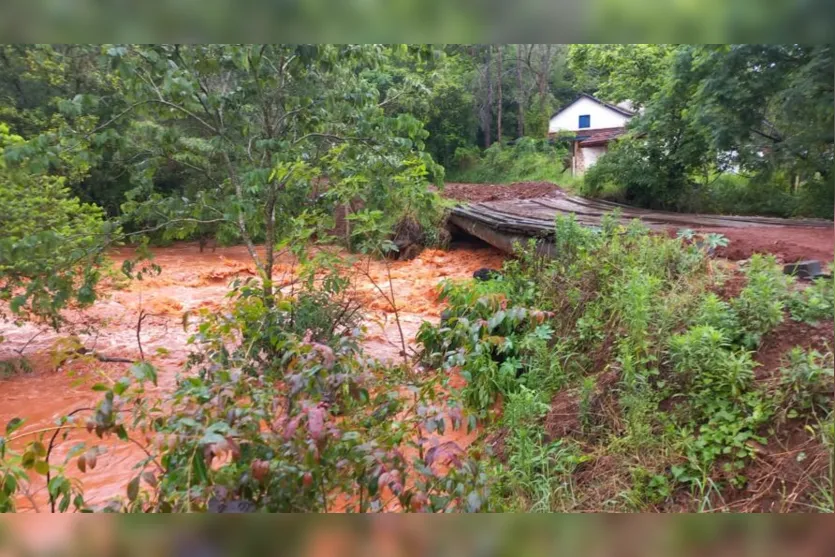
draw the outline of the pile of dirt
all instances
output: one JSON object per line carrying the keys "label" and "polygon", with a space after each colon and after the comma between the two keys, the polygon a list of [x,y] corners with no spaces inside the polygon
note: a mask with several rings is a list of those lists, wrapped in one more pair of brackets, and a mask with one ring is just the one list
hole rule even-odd
{"label": "pile of dirt", "polygon": [[700,229],[701,232],[721,233],[729,239],[729,245],[716,250],[716,256],[732,260],[744,260],[749,258],[755,253],[767,253],[774,254],[780,262],[787,263],[811,259],[815,259],[825,262],[832,262],[835,254],[835,234],[832,228],[816,227],[782,227],[765,226],[746,228],[720,228]]}
{"label": "pile of dirt", "polygon": [[567,389],[563,389],[554,396],[550,404],[550,409],[545,418],[544,424],[546,435],[549,440],[556,440],[565,437],[581,435],[580,410],[579,399],[575,393]]}
{"label": "pile of dirt", "polygon": [[447,183],[441,193],[443,197],[463,202],[481,202],[517,199],[527,199],[552,196],[563,190],[556,185],[548,182],[519,182],[508,185],[456,183]]}
{"label": "pile of dirt", "polygon": [[756,444],[757,456],[742,472],[747,480],[745,487],[724,492],[722,504],[717,504],[716,511],[757,513],[772,512],[807,512],[814,509],[829,463],[829,453],[819,439],[810,436],[802,420],[791,420],[787,423],[782,424],[766,445]]}

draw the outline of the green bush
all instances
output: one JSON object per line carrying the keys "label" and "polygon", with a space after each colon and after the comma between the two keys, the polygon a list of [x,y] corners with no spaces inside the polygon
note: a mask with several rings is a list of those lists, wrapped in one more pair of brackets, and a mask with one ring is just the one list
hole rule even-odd
{"label": "green bush", "polygon": [[447,180],[453,182],[488,183],[509,183],[523,181],[543,181],[560,182],[565,169],[564,160],[567,154],[566,148],[560,144],[553,144],[548,140],[529,137],[521,137],[512,145],[501,145],[497,143],[480,153],[476,148],[460,148],[456,151],[455,168],[447,168]]}
{"label": "green bush", "polygon": [[[417,339],[424,344],[424,361],[434,366],[460,369],[467,382],[463,392],[465,405],[481,412],[502,394],[505,406],[495,425],[503,434],[507,462],[498,466],[501,502],[513,509],[561,510],[584,509],[643,510],[679,501],[678,493],[689,490],[694,496],[692,508],[708,509],[729,486],[738,488],[746,484],[746,468],[773,431],[766,428],[781,403],[777,386],[756,381],[752,348],[781,322],[788,299],[798,307],[817,307],[826,291],[818,284],[805,295],[788,296],[790,280],[771,257],[753,256],[744,270],[747,282],[738,297],[726,302],[714,293],[719,277],[709,271],[709,250],[728,241],[724,237],[685,235],[674,238],[652,233],[637,221],[624,225],[612,214],[595,229],[583,226],[573,216],[556,219],[553,258],[540,256],[535,241],[517,247],[516,258],[505,265],[503,277],[484,282],[469,281],[446,285],[447,317],[439,327],[424,324]],[[577,465],[585,460],[605,458],[611,478],[576,483]],[[820,369],[807,366],[796,374],[812,376],[813,391],[822,393]],[[570,431],[571,438],[552,439],[553,431]],[[546,417],[542,417],[548,400],[557,401]],[[796,378],[791,396],[801,397]]]}
{"label": "green bush", "polygon": [[772,330],[783,321],[783,313],[788,295],[788,286],[791,280],[777,264],[773,255],[765,256],[756,253],[751,258],[745,272],[747,283],[738,297],[731,301],[731,305],[738,317],[740,325],[743,331],[742,344],[752,349],[758,346],[764,334]]}
{"label": "green bush", "polygon": [[782,405],[788,418],[792,418],[806,414],[826,416],[827,413],[832,411],[832,395],[835,384],[833,380],[833,366],[832,355],[824,356],[816,351],[807,351],[795,346],[788,354],[788,360],[781,370],[780,388],[783,398]]}
{"label": "green bush", "polygon": [[718,173],[713,169],[705,176],[701,170],[690,175],[682,171],[685,165],[677,165],[675,160],[670,160],[659,146],[636,139],[625,138],[616,143],[585,174],[578,190],[584,195],[633,204],[642,207],[692,212],[737,215],[763,215],[781,217],[812,217],[832,219],[835,212],[835,183],[815,177],[796,187],[792,176],[771,172],[753,178],[733,173]]}
{"label": "green bush", "polygon": [[781,217],[789,217],[797,215],[800,198],[792,193],[788,183],[782,184],[777,180],[772,180],[765,183],[761,180],[753,181],[749,178],[736,174],[722,174],[711,181],[708,185],[700,187],[694,202],[694,210],[701,212],[724,214],[751,215],[765,215]]}
{"label": "green bush", "polygon": [[832,319],[835,311],[835,283],[832,278],[819,278],[806,288],[793,293],[789,299],[788,304],[792,319],[813,324],[825,319]]}
{"label": "green bush", "polygon": [[730,304],[722,300],[715,293],[709,293],[704,296],[691,321],[691,325],[698,326],[709,326],[719,331],[728,339],[733,339],[737,336],[739,329],[738,317]]}

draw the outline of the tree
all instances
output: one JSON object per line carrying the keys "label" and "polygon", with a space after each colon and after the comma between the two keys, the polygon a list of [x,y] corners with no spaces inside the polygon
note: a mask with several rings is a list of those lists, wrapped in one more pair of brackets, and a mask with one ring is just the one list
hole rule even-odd
{"label": "tree", "polygon": [[502,54],[503,45],[497,45],[497,66],[496,71],[497,93],[497,100],[496,104],[497,108],[497,140],[500,146],[502,143],[502,92],[503,70],[503,52]]}
{"label": "tree", "polygon": [[484,147],[487,148],[492,145],[491,124],[492,125],[493,94],[492,67],[492,45],[487,45],[485,53],[486,61],[482,72],[484,77],[485,89],[485,99],[482,104],[480,114],[481,114],[482,128],[484,135]]}
{"label": "tree", "polygon": [[523,69],[520,58],[522,45],[516,45],[516,60],[514,64],[515,68],[516,80],[517,120],[517,136],[522,138],[525,134],[525,108],[527,96],[524,85],[523,73]]}
{"label": "tree", "polygon": [[[40,145],[54,144],[59,136],[75,131],[77,136],[87,132],[86,123],[94,121],[104,122],[125,108],[118,83],[99,45],[0,45],[0,122],[5,122],[12,132],[28,140],[41,136]],[[48,172],[53,175],[67,177],[66,186],[84,202],[97,204],[110,216],[117,216],[125,193],[131,187],[127,170],[127,161],[122,157],[121,132],[126,123],[120,121],[108,129],[85,138],[95,143],[75,154],[75,158],[83,158],[88,167],[82,175],[69,176],[69,169],[58,163],[54,157],[49,162]]]}
{"label": "tree", "polygon": [[[585,176],[591,194],[618,188],[626,199],[649,206],[695,210],[694,200],[703,195],[719,175],[731,169],[741,174],[753,196],[762,191],[796,195],[797,208],[783,204],[782,214],[787,215],[795,211],[832,218],[833,205],[832,166],[835,161],[832,125],[834,91],[831,77],[834,67],[831,46],[773,45],[683,45],[671,49],[662,45],[635,45],[620,47],[575,47],[572,65],[603,78],[597,85],[614,100],[631,99],[646,109],[631,121],[632,134],[605,156]],[[593,70],[598,61],[603,69]]]}
{"label": "tree", "polygon": [[[107,53],[116,61],[120,77],[127,87],[131,118],[130,141],[133,148],[145,154],[134,176],[142,184],[126,208],[141,216],[157,213],[170,226],[218,223],[233,226],[254,261],[262,279],[265,300],[273,298],[272,275],[277,248],[302,221],[308,237],[317,225],[325,225],[323,216],[359,197],[367,210],[384,209],[390,218],[398,215],[393,206],[428,194],[423,186],[436,166],[422,150],[426,134],[420,122],[408,114],[387,114],[386,107],[393,97],[384,98],[367,74],[384,67],[391,58],[408,55],[408,47],[308,45],[207,45],[203,46],[163,45],[148,47],[111,47]],[[153,178],[161,164],[169,162],[182,166],[201,184],[194,195],[172,204],[156,193]],[[317,210],[310,201],[313,180],[326,175],[329,184],[322,207]],[[258,239],[264,239],[263,257],[256,249]]]}
{"label": "tree", "polygon": [[656,44],[575,44],[570,47],[568,57],[570,67],[580,88],[599,96],[606,101],[615,102],[630,101],[636,109],[645,106],[663,87],[677,49],[676,45]]}
{"label": "tree", "polygon": [[0,299],[8,301],[11,312],[18,318],[47,320],[56,329],[60,323],[60,311],[69,304],[90,305],[95,299],[95,285],[100,277],[98,269],[109,232],[114,231],[102,221],[102,211],[96,206],[82,203],[70,194],[65,177],[50,175],[37,170],[37,161],[24,154],[31,146],[19,135],[11,134],[7,125],[0,122],[0,204],[3,208],[0,218]]}
{"label": "tree", "polygon": [[[805,181],[818,177],[824,181],[831,181],[833,158],[833,97],[835,93],[832,78],[834,67],[831,45],[808,46],[796,45],[726,45],[693,47],[694,65],[692,70],[700,76],[701,85],[693,99],[699,118],[711,131],[713,142],[719,150],[737,152],[736,162],[753,171],[767,173],[782,168]],[[680,71],[673,75],[673,79],[686,79],[687,75]]]}

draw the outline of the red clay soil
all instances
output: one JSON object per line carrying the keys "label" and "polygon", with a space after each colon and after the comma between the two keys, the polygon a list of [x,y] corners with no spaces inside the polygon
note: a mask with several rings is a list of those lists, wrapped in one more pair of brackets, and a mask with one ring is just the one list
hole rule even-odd
{"label": "red clay soil", "polygon": [[464,202],[481,202],[516,199],[527,199],[550,196],[562,189],[554,184],[547,182],[520,182],[508,185],[477,184],[463,183],[447,183],[441,193],[442,197]]}
{"label": "red clay soil", "polygon": [[754,357],[760,365],[756,370],[757,379],[763,379],[773,376],[780,368],[783,363],[787,353],[794,347],[799,346],[807,350],[815,350],[824,353],[835,350],[835,329],[832,321],[823,321],[814,326],[803,322],[797,322],[786,316],[785,320],[779,326],[764,337],[761,344]]}
{"label": "red clay soil", "polygon": [[832,262],[835,251],[835,230],[828,228],[776,227],[764,226],[753,228],[723,228],[701,229],[699,231],[721,233],[731,241],[727,247],[717,249],[716,256],[732,260],[742,260],[750,258],[754,253],[772,253],[784,264],[809,259],[815,259],[825,262]]}

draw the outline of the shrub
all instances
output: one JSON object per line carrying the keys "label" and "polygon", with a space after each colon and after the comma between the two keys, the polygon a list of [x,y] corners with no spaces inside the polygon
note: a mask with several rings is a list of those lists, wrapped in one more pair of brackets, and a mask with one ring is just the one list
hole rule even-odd
{"label": "shrub", "polygon": [[709,326],[719,331],[728,339],[735,339],[739,331],[739,324],[737,316],[730,304],[722,300],[715,293],[709,293],[704,296],[691,321],[691,325],[696,326]]}
{"label": "shrub", "polygon": [[738,316],[740,325],[744,332],[742,343],[749,348],[756,348],[764,335],[773,329],[783,321],[783,312],[788,294],[788,286],[790,279],[783,274],[774,257],[755,254],[750,260],[745,272],[747,279],[747,284],[738,297],[731,302],[732,307]]}
{"label": "shrub", "polygon": [[786,417],[793,418],[802,415],[810,414],[815,415],[820,414],[824,416],[832,410],[832,394],[835,387],[833,380],[833,368],[832,355],[825,357],[817,351],[807,351],[795,346],[788,354],[788,360],[785,366],[781,368],[780,389],[783,399],[782,407],[786,410]]}
{"label": "shrub", "polygon": [[[311,512],[343,509],[361,512],[389,510],[436,511],[477,511],[488,501],[487,477],[480,462],[470,460],[460,448],[429,448],[407,458],[406,444],[425,441],[424,434],[443,430],[449,422],[456,428],[465,428],[464,415],[456,404],[439,403],[438,390],[430,381],[415,389],[415,398],[401,396],[402,376],[369,361],[357,347],[357,329],[345,327],[340,334],[322,333],[326,319],[333,318],[330,292],[309,291],[300,298],[281,299],[273,308],[256,302],[265,298],[250,285],[244,285],[229,315],[205,317],[192,341],[197,349],[189,359],[188,369],[165,400],[147,396],[148,389],[157,383],[156,370],[146,362],[135,363],[127,377],[93,387],[104,396],[91,415],[77,414],[61,418],[54,434],[83,427],[100,437],[111,437],[143,447],[147,456],[138,462],[126,487],[127,498],[110,501],[104,509],[137,512],[236,511]],[[50,461],[52,445],[39,434],[19,451],[8,446],[21,422],[14,419],[0,440],[0,509],[13,511],[15,492],[33,477],[47,475],[51,504],[58,510],[91,510],[78,484],[67,477],[67,464],[76,465],[82,472],[94,467],[101,446],[82,441],[69,452],[62,466]],[[314,329],[322,334],[314,340]]]}
{"label": "shrub", "polygon": [[565,169],[564,161],[567,151],[562,144],[553,144],[549,140],[530,137],[520,137],[513,145],[501,145],[496,143],[479,154],[476,148],[459,149],[456,153],[456,167],[448,170],[447,177],[448,181],[480,183],[508,183],[522,181],[544,181],[559,182]]}
{"label": "shrub", "polygon": [[835,283],[832,278],[819,278],[806,288],[793,293],[787,303],[793,320],[814,324],[822,320],[831,320],[835,315]]}

